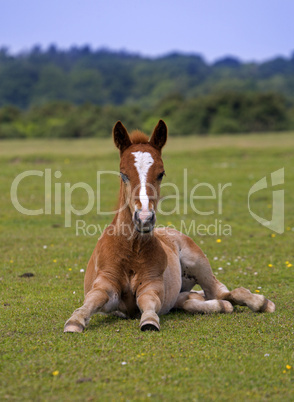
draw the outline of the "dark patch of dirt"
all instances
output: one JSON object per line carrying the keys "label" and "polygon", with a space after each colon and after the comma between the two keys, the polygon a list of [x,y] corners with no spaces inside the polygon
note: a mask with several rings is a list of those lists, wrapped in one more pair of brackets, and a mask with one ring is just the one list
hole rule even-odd
{"label": "dark patch of dirt", "polygon": [[81,378],[77,380],[76,383],[78,384],[79,383],[92,382],[92,378]]}
{"label": "dark patch of dirt", "polygon": [[28,278],[36,276],[32,273],[28,273],[30,272],[26,273],[25,273],[21,275],[18,276],[22,278]]}

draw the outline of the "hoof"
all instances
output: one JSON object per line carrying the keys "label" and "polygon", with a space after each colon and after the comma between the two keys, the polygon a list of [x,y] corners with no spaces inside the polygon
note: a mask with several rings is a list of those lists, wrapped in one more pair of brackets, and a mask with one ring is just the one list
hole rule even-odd
{"label": "hoof", "polygon": [[224,313],[232,313],[234,309],[232,304],[228,301],[223,300],[219,301],[219,302],[221,306],[221,311],[219,312]]}
{"label": "hoof", "polygon": [[151,311],[153,312],[147,311],[149,312],[144,312],[141,317],[140,326],[141,331],[159,331],[160,329],[159,319],[158,315],[155,312]]}
{"label": "hoof", "polygon": [[260,312],[266,312],[273,313],[275,310],[275,304],[271,301],[267,299],[265,299],[265,301],[261,309],[260,308]]}
{"label": "hoof", "polygon": [[160,329],[160,328],[159,324],[153,321],[144,321],[140,326],[141,331],[159,331]]}
{"label": "hoof", "polygon": [[274,312],[276,308],[274,303],[272,301],[268,300],[268,304],[266,308],[265,312],[273,313]]}
{"label": "hoof", "polygon": [[66,323],[64,329],[64,333],[82,333],[84,329],[83,325],[78,323],[73,323],[69,322],[70,323]]}

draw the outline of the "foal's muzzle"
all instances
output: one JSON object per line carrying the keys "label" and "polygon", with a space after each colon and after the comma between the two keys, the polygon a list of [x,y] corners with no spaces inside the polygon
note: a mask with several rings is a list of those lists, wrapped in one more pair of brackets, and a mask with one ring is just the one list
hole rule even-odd
{"label": "foal's muzzle", "polygon": [[142,209],[139,209],[134,212],[133,220],[136,230],[141,233],[148,233],[152,231],[154,227],[156,219],[155,211],[153,210],[146,211],[142,211]]}

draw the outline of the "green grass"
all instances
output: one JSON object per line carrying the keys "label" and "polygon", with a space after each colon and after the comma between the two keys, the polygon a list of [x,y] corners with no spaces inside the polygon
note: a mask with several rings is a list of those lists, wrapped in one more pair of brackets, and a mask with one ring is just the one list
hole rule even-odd
{"label": "green grass", "polygon": [[[96,190],[96,170],[118,170],[119,157],[108,140],[63,141],[14,141],[1,143],[0,210],[1,251],[0,282],[0,400],[19,401],[107,401],[111,400],[248,401],[263,401],[294,400],[293,301],[294,297],[293,207],[294,201],[294,137],[292,133],[232,137],[170,139],[164,154],[166,175],[165,182],[177,183],[181,197],[180,214],[156,216],[159,224],[172,224],[179,228],[183,218],[188,225],[196,218],[196,224],[213,224],[216,219],[232,226],[232,236],[192,236],[210,258],[214,273],[230,288],[244,286],[254,292],[258,290],[276,303],[275,314],[255,314],[248,309],[239,307],[230,315],[190,315],[179,311],[161,317],[161,333],[140,333],[138,320],[124,320],[109,316],[94,316],[84,334],[62,334],[64,322],[83,301],[83,272],[99,236],[76,236],[75,221],[82,218],[89,224],[98,224],[102,227],[111,221],[109,216],[96,216],[95,209],[84,217],[73,217],[73,226],[64,228],[64,209],[60,215],[24,216],[15,210],[10,201],[10,189],[13,179],[24,170],[42,170],[49,168],[63,172],[60,179],[52,178],[52,198],[54,202],[54,185],[59,182],[64,195],[64,183],[86,182]],[[259,179],[282,167],[285,168],[285,190],[285,233],[271,237],[272,232],[259,224],[250,216],[247,207],[247,191]],[[223,215],[218,215],[216,200],[197,201],[198,208],[203,211],[216,210],[213,215],[197,216],[190,207],[187,214],[183,213],[183,168],[188,170],[188,190],[200,182],[208,182],[216,189],[218,183],[233,183],[223,193]],[[42,178],[36,176],[28,179],[19,185],[19,201],[28,208],[36,209],[44,207],[44,190]],[[116,205],[118,190],[118,179],[114,177],[102,178],[101,209],[107,210]],[[270,188],[252,196],[252,210],[270,220],[272,196]],[[82,190],[76,190],[72,201],[77,208],[83,208],[88,200]],[[23,278],[19,276],[27,272],[33,273],[35,277]],[[171,188],[164,188],[163,195],[172,193]],[[171,199],[165,206],[173,207]]]}

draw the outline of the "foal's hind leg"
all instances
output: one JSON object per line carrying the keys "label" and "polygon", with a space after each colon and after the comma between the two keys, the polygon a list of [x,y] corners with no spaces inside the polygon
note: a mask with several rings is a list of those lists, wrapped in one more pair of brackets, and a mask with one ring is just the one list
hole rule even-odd
{"label": "foal's hind leg", "polygon": [[[190,291],[195,284],[199,284],[204,291],[205,300],[211,300],[215,299],[220,300],[225,300],[235,305],[247,306],[252,310],[256,312],[275,312],[275,304],[271,301],[267,299],[262,295],[253,294],[248,290],[242,287],[229,291],[226,286],[217,280],[213,274],[208,260],[205,256],[202,251],[189,237],[182,235],[181,240],[181,253],[180,257],[181,261],[183,282],[182,291]],[[190,281],[192,277],[194,280]]]}
{"label": "foal's hind leg", "polygon": [[[207,259],[205,259],[198,261],[197,270],[197,274],[200,280],[199,281],[200,286],[204,289],[205,299],[208,300],[214,299],[221,300],[225,300],[229,302],[234,305],[246,306],[250,308],[253,312],[275,312],[275,304],[271,301],[265,298],[265,296],[251,293],[249,290],[242,287],[229,291],[226,286],[222,283],[218,281],[212,273],[210,265]],[[199,274],[201,271],[205,272],[206,277]]]}
{"label": "foal's hind leg", "polygon": [[220,298],[230,301],[234,305],[246,306],[250,308],[253,312],[275,312],[275,304],[271,301],[265,298],[265,296],[256,294],[252,294],[249,290],[244,288],[245,287],[241,287],[233,290],[231,292],[225,293]]}
{"label": "foal's hind leg", "polygon": [[214,313],[230,313],[233,311],[233,307],[231,303],[227,301],[221,300],[206,300],[204,296],[200,292],[196,292],[190,291],[192,292],[184,292],[180,293],[176,303],[175,308],[180,308],[191,313],[207,313],[205,314]]}

